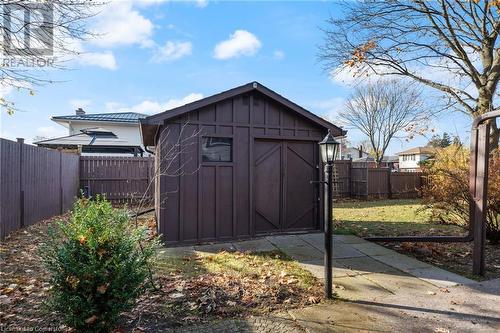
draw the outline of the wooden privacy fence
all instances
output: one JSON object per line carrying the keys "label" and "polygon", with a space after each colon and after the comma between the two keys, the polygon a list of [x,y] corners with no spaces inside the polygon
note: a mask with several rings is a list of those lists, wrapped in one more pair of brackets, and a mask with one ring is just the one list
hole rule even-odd
{"label": "wooden privacy fence", "polygon": [[153,178],[154,157],[123,157],[101,156],[80,156],[80,185],[83,190],[90,195],[94,196],[98,194],[102,194],[109,200],[116,203],[135,203],[142,198],[143,194],[146,193],[145,200],[152,200],[154,193],[154,184],[150,184]]}
{"label": "wooden privacy fence", "polygon": [[[101,194],[111,201],[117,203],[136,203],[145,194],[145,199],[149,201],[154,198],[154,186],[152,182],[154,175],[154,157],[81,156],[23,144],[22,140],[15,142],[0,138],[0,238],[21,227],[31,225],[43,219],[63,213],[70,208],[81,189],[93,196]],[[386,168],[376,168],[353,167],[351,161],[337,161],[335,165],[335,194],[340,197],[375,198],[416,198],[423,183],[421,173],[393,172]]]}
{"label": "wooden privacy fence", "polygon": [[336,195],[340,197],[371,198],[416,198],[420,197],[420,193],[423,183],[422,173],[418,172],[392,172],[387,168],[377,168],[353,167],[351,161],[335,161],[337,188]]}
{"label": "wooden privacy fence", "polygon": [[43,219],[63,213],[71,207],[78,193],[79,183],[79,156],[75,155],[24,144],[22,139],[15,142],[0,138],[0,238],[4,237],[9,233],[25,226],[31,225]]}

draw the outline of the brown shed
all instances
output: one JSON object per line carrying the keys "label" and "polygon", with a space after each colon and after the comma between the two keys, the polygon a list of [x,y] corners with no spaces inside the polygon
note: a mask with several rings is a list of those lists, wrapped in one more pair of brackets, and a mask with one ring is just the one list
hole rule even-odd
{"label": "brown shed", "polygon": [[321,178],[318,144],[330,128],[334,136],[344,136],[346,132],[260,84],[255,81],[247,84],[141,120],[141,132],[145,146],[155,146],[156,168],[162,171],[155,184],[155,202],[159,228],[167,245],[177,245],[249,238],[270,234],[313,231],[322,228],[321,190],[319,185],[309,183]]}

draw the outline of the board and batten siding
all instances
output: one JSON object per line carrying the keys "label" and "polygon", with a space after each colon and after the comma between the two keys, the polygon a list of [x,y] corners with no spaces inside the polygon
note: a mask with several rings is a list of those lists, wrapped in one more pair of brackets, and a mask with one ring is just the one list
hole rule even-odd
{"label": "board and batten siding", "polygon": [[[169,245],[229,240],[254,237],[256,233],[255,222],[255,196],[265,195],[254,190],[255,170],[254,144],[258,140],[275,140],[279,142],[305,142],[304,147],[312,151],[305,154],[314,158],[303,163],[313,170],[315,179],[322,176],[318,169],[318,150],[317,143],[327,134],[325,129],[256,91],[229,98],[166,121],[160,128],[156,144],[156,170],[162,174],[157,178],[155,196],[160,231],[163,235],[165,242]],[[233,162],[201,162],[201,140],[203,136],[228,137],[233,139]],[[278,148],[284,150],[282,163],[286,163],[286,156],[304,148],[284,145]],[[321,228],[320,214],[316,215],[314,229]],[[275,165],[280,169],[279,173],[283,173],[286,168],[281,165]],[[306,185],[315,187],[315,191],[321,196],[318,185]],[[317,196],[311,200],[319,201]],[[291,197],[287,193],[281,195]]]}

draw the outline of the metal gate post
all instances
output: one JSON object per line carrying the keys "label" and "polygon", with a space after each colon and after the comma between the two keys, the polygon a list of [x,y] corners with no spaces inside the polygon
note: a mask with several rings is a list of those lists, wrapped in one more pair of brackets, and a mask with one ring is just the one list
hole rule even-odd
{"label": "metal gate post", "polygon": [[328,162],[325,166],[325,174],[326,182],[325,187],[326,193],[325,198],[326,202],[325,206],[326,212],[325,212],[324,235],[324,244],[325,248],[324,263],[325,289],[325,295],[327,299],[332,299],[332,235],[333,221],[332,217],[333,213],[333,165]]}
{"label": "metal gate post", "polygon": [[478,126],[477,139],[477,153],[476,157],[475,188],[473,200],[473,221],[474,242],[473,249],[473,273],[477,275],[483,275],[485,271],[485,247],[486,231],[485,222],[487,203],[488,171],[489,143],[489,139],[488,141],[490,126],[487,122]]}

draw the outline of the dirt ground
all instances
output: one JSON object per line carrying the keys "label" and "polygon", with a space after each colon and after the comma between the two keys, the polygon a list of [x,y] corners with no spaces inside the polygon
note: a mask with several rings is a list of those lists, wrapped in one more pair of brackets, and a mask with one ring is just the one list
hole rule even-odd
{"label": "dirt ground", "polygon": [[[206,322],[217,319],[228,318],[243,318],[250,315],[260,315],[287,309],[297,308],[320,302],[323,286],[308,272],[302,269],[292,260],[280,252],[254,253],[225,252],[207,256],[164,257],[160,255],[154,270],[154,280],[155,290],[148,282],[145,293],[137,300],[135,308],[122,315],[119,324],[120,331],[155,332],[169,328]],[[37,254],[37,249],[45,237],[49,226],[54,220],[68,217],[68,215],[47,220],[14,233],[7,237],[0,247],[0,327],[34,328],[38,330],[70,330],[59,321],[57,314],[51,313],[45,305],[51,287]],[[140,223],[151,224],[150,215],[141,217]]]}

